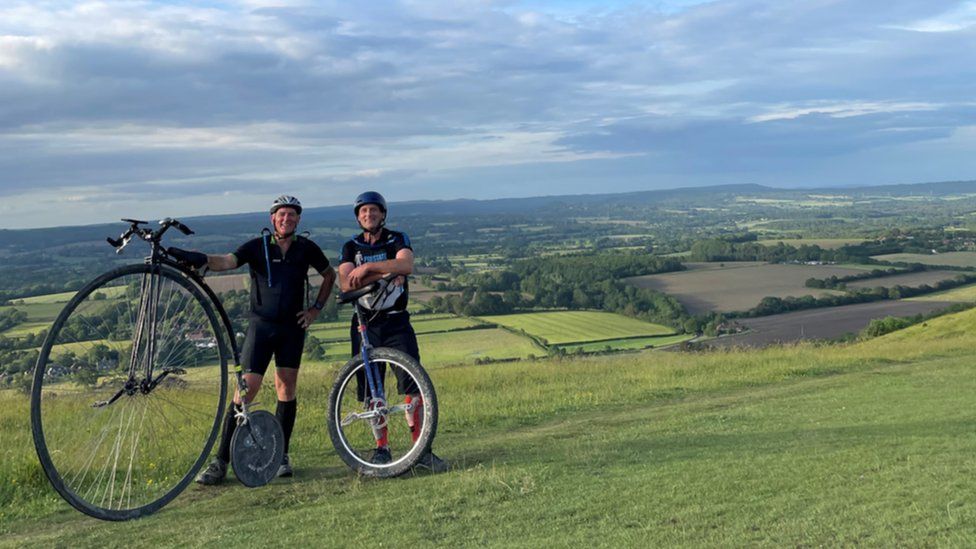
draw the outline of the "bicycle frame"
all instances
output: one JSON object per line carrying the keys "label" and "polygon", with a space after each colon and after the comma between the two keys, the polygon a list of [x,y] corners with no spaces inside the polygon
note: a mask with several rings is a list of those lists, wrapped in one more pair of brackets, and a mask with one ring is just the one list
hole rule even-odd
{"label": "bicycle frame", "polygon": [[360,353],[363,360],[365,375],[367,379],[367,384],[372,400],[378,399],[385,404],[385,391],[379,379],[379,373],[376,369],[376,367],[370,360],[370,350],[373,348],[368,339],[368,321],[364,320],[365,309],[357,302],[355,306],[358,326],[357,329],[360,335]]}

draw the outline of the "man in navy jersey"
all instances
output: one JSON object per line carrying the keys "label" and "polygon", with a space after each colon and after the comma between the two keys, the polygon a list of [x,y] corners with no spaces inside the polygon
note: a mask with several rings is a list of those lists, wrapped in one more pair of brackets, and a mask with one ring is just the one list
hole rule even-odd
{"label": "man in navy jersey", "polygon": [[[247,264],[250,272],[251,308],[247,331],[241,355],[247,388],[246,401],[252,402],[259,390],[272,357],[275,361],[276,415],[283,428],[285,456],[277,475],[282,478],[294,475],[287,452],[297,413],[296,388],[306,330],[317,318],[330,294],[335,278],[335,272],[318,245],[306,238],[295,234],[302,210],[300,202],[292,196],[283,195],[274,200],[270,210],[274,232],[245,242],[233,254],[211,255],[170,248],[169,252],[174,258],[197,267],[207,266],[214,271],[232,270]],[[217,455],[205,471],[198,476],[197,482],[208,485],[219,484],[225,478],[230,455],[230,443],[237,424],[235,413],[242,396],[235,393],[234,403],[227,411]],[[310,266],[324,278],[314,304],[306,308],[307,275]]]}
{"label": "man in navy jersey", "polygon": [[[409,239],[404,233],[386,229],[387,205],[385,199],[377,192],[370,191],[358,195],[354,205],[354,213],[363,232],[344,244],[341,251],[338,269],[340,290],[344,292],[355,290],[373,282],[388,274],[401,275],[392,280],[395,288],[383,302],[376,305],[376,315],[370,318],[367,335],[372,345],[400,350],[420,362],[417,339],[407,313],[408,287],[406,276],[412,273],[414,258]],[[416,465],[437,472],[447,471],[449,465],[427,447]],[[397,368],[398,386],[401,393],[414,402],[421,398],[409,377]],[[371,459],[374,464],[390,463],[391,456],[384,434],[380,439]],[[352,356],[358,356],[360,344],[357,322],[353,317],[351,330]]]}

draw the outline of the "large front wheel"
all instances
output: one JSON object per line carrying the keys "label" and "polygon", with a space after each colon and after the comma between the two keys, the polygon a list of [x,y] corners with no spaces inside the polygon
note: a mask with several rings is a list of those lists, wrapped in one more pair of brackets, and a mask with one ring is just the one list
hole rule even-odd
{"label": "large front wheel", "polygon": [[[370,350],[370,360],[376,368],[387,401],[380,402],[373,398],[366,386],[362,357],[355,357],[342,367],[330,392],[328,414],[328,427],[330,438],[341,459],[354,470],[366,476],[377,477],[390,477],[402,474],[415,465],[423,453],[428,450],[436,432],[437,422],[437,400],[433,386],[426,372],[413,358],[402,352],[387,348],[378,348]],[[378,439],[385,441],[389,455],[377,454]]]}
{"label": "large front wheel", "polygon": [[123,521],[157,511],[186,487],[207,458],[217,434],[227,392],[227,337],[209,300],[198,285],[181,272],[166,266],[131,265],[106,273],[82,288],[68,303],[54,323],[40,351],[34,375],[31,400],[31,417],[34,442],[43,469],[58,493],[78,510],[101,519]]}

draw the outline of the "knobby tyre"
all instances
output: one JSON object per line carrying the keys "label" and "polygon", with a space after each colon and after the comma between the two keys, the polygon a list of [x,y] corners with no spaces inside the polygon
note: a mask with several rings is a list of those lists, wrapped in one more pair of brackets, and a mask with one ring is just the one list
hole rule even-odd
{"label": "knobby tyre", "polygon": [[227,390],[228,337],[212,305],[200,287],[179,270],[167,266],[129,265],[103,274],[81,289],[61,311],[45,340],[35,368],[31,397],[31,422],[34,444],[43,469],[56,491],[76,509],[102,520],[126,520],[153,513],[173,499],[191,482],[212,449],[221,422]]}
{"label": "knobby tyre", "polygon": [[[376,420],[352,418],[368,412],[366,404],[360,400],[366,391],[362,357],[353,358],[341,368],[330,392],[327,422],[331,441],[340,458],[351,468],[364,476],[375,477],[393,477],[409,471],[432,442],[436,433],[438,417],[437,398],[428,374],[412,357],[400,351],[387,348],[377,348],[370,351],[370,360],[378,365],[383,372],[382,379],[388,407],[401,407],[385,417],[390,456],[390,463],[380,464],[371,462],[376,446]],[[408,395],[398,389],[397,370],[406,376],[406,390],[420,395],[421,403],[417,413],[402,410]],[[416,440],[411,430],[411,421],[417,433]]]}

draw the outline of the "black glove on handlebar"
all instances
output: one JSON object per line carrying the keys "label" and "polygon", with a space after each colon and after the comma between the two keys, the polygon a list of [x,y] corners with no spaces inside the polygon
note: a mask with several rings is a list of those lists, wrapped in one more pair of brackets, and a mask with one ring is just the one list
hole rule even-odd
{"label": "black glove on handlebar", "polygon": [[167,249],[167,254],[174,258],[178,262],[189,265],[197,269],[204,267],[209,262],[206,254],[199,252],[183,250],[175,247],[171,247]]}

